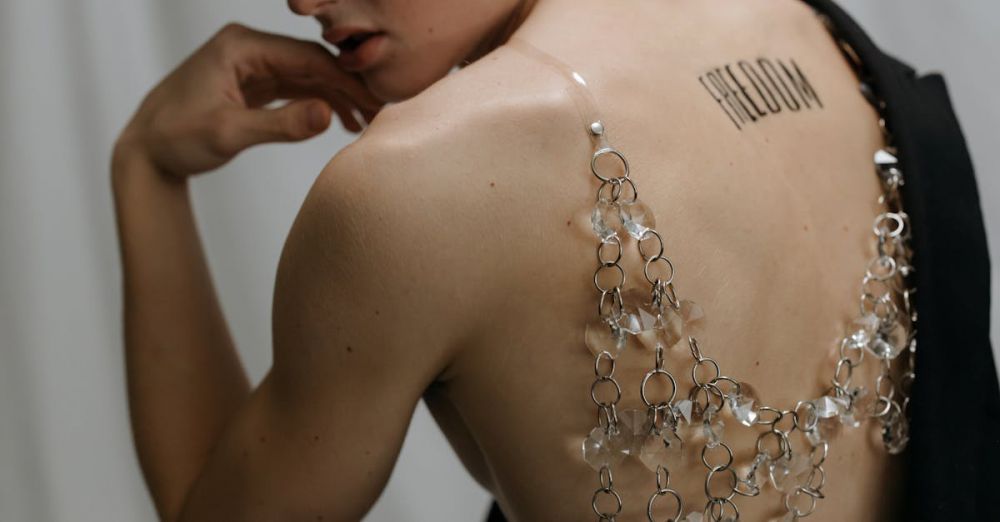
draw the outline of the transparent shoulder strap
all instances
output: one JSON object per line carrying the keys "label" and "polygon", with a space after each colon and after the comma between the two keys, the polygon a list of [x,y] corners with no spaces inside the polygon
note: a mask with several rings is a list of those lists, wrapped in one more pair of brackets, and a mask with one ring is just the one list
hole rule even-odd
{"label": "transparent shoulder strap", "polygon": [[569,80],[569,91],[582,121],[584,130],[591,135],[599,149],[609,147],[604,130],[604,126],[599,107],[593,94],[590,90],[587,82],[583,76],[566,63],[553,55],[542,50],[523,38],[513,35],[504,46],[518,52],[529,59],[539,62],[551,68],[559,75]]}

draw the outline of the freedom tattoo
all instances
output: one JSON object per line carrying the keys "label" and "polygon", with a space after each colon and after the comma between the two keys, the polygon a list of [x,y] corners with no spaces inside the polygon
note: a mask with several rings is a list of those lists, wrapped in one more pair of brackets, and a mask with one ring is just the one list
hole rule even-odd
{"label": "freedom tattoo", "polygon": [[783,111],[800,112],[804,107],[811,110],[824,108],[818,94],[796,62],[789,59],[787,64],[779,59],[758,58],[753,62],[745,60],[712,69],[699,77],[699,81],[740,131],[748,123],[754,123],[763,118]]}

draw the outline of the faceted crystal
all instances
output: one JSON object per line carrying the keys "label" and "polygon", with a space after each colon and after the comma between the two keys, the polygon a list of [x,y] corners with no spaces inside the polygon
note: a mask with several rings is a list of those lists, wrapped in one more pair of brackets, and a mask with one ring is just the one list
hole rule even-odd
{"label": "faceted crystal", "polygon": [[628,317],[627,324],[628,331],[637,337],[642,344],[650,349],[655,349],[658,339],[659,312],[650,302],[649,293],[637,288],[633,288],[622,293],[622,297],[624,304],[623,308]]}
{"label": "faceted crystal", "polygon": [[664,313],[660,314],[659,331],[659,338],[665,348],[670,348],[676,345],[682,339],[683,333],[683,320],[680,314],[667,304],[664,308]]}
{"label": "faceted crystal", "polygon": [[704,522],[704,517],[702,512],[689,512],[686,516],[682,518],[679,522]]}
{"label": "faceted crystal", "polygon": [[843,404],[832,397],[828,396],[824,396],[812,401],[815,408],[816,415],[821,419],[834,417],[840,414],[843,409]]}
{"label": "faceted crystal", "polygon": [[622,435],[622,450],[629,455],[639,455],[641,449],[652,429],[652,416],[648,409],[630,409],[619,413],[619,429]]}
{"label": "faceted crystal", "polygon": [[612,466],[621,462],[625,458],[625,454],[622,450],[621,437],[620,433],[613,429],[607,431],[603,428],[596,426],[582,443],[583,458],[595,471],[599,471],[603,466]]}
{"label": "faceted crystal", "polygon": [[754,425],[758,417],[758,413],[753,408],[754,401],[739,395],[735,395],[730,398],[729,403],[730,408],[733,415],[736,420],[745,426],[750,427]]}
{"label": "faceted crystal", "polygon": [[724,422],[713,414],[707,413],[714,410],[714,407],[710,407],[703,419],[702,433],[705,438],[707,447],[714,448],[720,443],[724,427]]}
{"label": "faceted crystal", "polygon": [[627,338],[625,331],[617,326],[602,319],[596,319],[586,325],[585,334],[585,343],[590,350],[595,356],[604,351],[609,352],[613,357],[617,357],[625,347]]}
{"label": "faceted crystal", "polygon": [[893,455],[901,453],[905,448],[909,439],[909,428],[908,421],[904,415],[900,414],[895,410],[891,410],[891,412],[883,423],[882,432],[883,441],[887,451]]}
{"label": "faceted crystal", "polygon": [[844,426],[852,428],[860,427],[861,423],[860,419],[857,417],[857,413],[853,408],[843,413],[840,417],[841,422]]}
{"label": "faceted crystal", "polygon": [[623,307],[624,312],[618,319],[617,324],[625,333],[633,335],[639,334],[642,330],[641,318],[635,309],[628,306]]}
{"label": "faceted crystal", "polygon": [[826,418],[820,418],[812,429],[805,432],[806,437],[812,446],[818,446],[823,442],[828,442],[834,438],[839,434],[844,423],[843,415]]}
{"label": "faceted crystal", "polygon": [[898,164],[898,160],[896,156],[884,149],[879,149],[874,155],[874,162],[880,167],[887,167],[894,166]]}
{"label": "faceted crystal", "polygon": [[770,522],[795,522],[797,519],[794,514],[790,512],[786,512],[785,514],[780,517],[776,518],[770,519]]}
{"label": "faceted crystal", "polygon": [[600,201],[595,206],[591,215],[591,224],[596,235],[603,241],[607,241],[615,237],[622,238],[620,233],[623,229],[623,225],[617,204],[605,201]]}
{"label": "faceted crystal", "polygon": [[669,471],[679,469],[683,459],[683,442],[672,430],[666,429],[656,433],[650,433],[646,438],[640,450],[639,457],[643,464],[651,471],[656,471],[658,466],[662,466]]}
{"label": "faceted crystal", "polygon": [[650,208],[638,199],[630,203],[624,203],[619,206],[620,216],[624,229],[635,239],[642,239],[645,234],[651,229],[655,229],[655,217]]}
{"label": "faceted crystal", "polygon": [[692,336],[698,337],[704,331],[705,321],[705,315],[701,306],[694,302],[689,300],[680,300],[680,308],[678,311],[682,321],[682,333],[683,337]]}
{"label": "faceted crystal", "polygon": [[691,424],[692,420],[693,407],[694,405],[693,401],[687,399],[683,399],[675,403],[672,409],[675,416],[679,419],[683,419],[687,424]]}
{"label": "faceted crystal", "polygon": [[864,330],[870,334],[874,334],[878,329],[880,322],[879,318],[873,313],[868,313],[857,318],[852,322],[855,328]]}
{"label": "faceted crystal", "polygon": [[885,359],[894,359],[900,354],[907,345],[907,336],[906,331],[899,322],[895,322],[887,329],[878,333],[869,345],[869,351],[878,358]]}
{"label": "faceted crystal", "polygon": [[898,356],[902,349],[896,347],[882,336],[877,336],[869,347],[869,351],[877,358],[891,360]]}
{"label": "faceted crystal", "polygon": [[862,328],[854,331],[847,335],[847,339],[846,346],[851,349],[862,349],[867,347],[872,337],[870,332]]}
{"label": "faceted crystal", "polygon": [[809,458],[799,453],[795,453],[789,458],[779,458],[770,463],[769,475],[773,486],[780,491],[789,493],[799,486],[805,483],[811,470],[811,463]]}
{"label": "faceted crystal", "polygon": [[852,404],[851,409],[855,417],[860,420],[874,415],[875,399],[873,394],[868,391],[864,386],[858,386],[848,389],[852,399]]}
{"label": "faceted crystal", "polygon": [[749,468],[744,472],[745,480],[752,486],[758,488],[762,487],[769,482],[770,460],[767,454],[763,453],[758,453],[750,464]]}

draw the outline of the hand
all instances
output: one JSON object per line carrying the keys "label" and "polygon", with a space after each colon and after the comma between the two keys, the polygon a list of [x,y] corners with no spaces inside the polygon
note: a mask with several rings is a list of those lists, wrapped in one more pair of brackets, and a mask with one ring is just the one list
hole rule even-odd
{"label": "hand", "polygon": [[[356,108],[368,123],[384,104],[370,93],[359,78],[338,68],[332,55],[321,44],[258,31],[236,24],[230,24],[223,28],[150,91],[119,138],[115,148],[142,153],[162,173],[181,179],[222,166],[244,149],[259,143],[298,141],[317,135],[330,125],[331,111],[335,111],[346,129],[359,133],[363,127],[351,113]],[[267,109],[262,106],[279,99],[292,100],[279,108]]]}

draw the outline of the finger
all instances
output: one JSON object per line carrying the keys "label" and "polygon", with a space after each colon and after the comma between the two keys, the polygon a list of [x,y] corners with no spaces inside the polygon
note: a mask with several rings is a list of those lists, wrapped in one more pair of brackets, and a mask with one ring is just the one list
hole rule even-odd
{"label": "finger", "polygon": [[325,84],[327,88],[342,92],[359,108],[370,109],[380,107],[383,103],[373,95],[359,78],[340,69],[336,64],[334,56],[320,43],[244,28],[230,32],[229,38],[237,41],[228,47],[241,83],[260,79],[275,78],[278,84],[295,85],[302,87],[314,87],[318,84]]}
{"label": "finger", "polygon": [[250,146],[262,143],[300,141],[315,136],[328,128],[331,117],[331,108],[325,101],[317,99],[306,99],[293,101],[281,107],[273,109],[229,109],[221,119],[218,135],[219,149],[232,156]]}
{"label": "finger", "polygon": [[339,119],[346,130],[356,133],[362,131],[362,126],[354,115],[354,112],[348,104],[342,102],[331,105],[333,109],[337,114]]}

